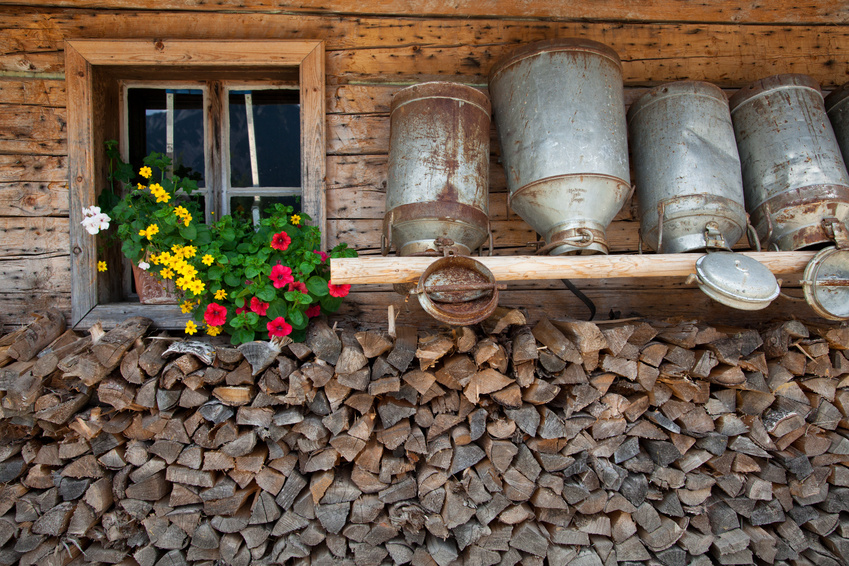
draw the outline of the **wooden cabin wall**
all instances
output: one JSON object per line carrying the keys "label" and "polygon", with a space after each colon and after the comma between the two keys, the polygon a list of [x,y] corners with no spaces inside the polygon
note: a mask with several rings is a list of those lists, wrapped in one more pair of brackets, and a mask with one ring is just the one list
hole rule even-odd
{"label": "wooden cabin wall", "polygon": [[[586,0],[564,3],[559,0],[447,2],[435,0],[377,0],[287,3],[281,0],[157,0],[46,0],[23,3],[0,0],[0,325],[19,325],[33,309],[55,306],[70,311],[67,143],[63,42],[66,38],[319,39],[326,40],[327,200],[327,233],[330,246],[344,240],[364,254],[379,254],[381,221],[384,212],[389,131],[388,110],[392,95],[404,86],[428,80],[450,80],[485,88],[492,64],[521,44],[558,37],[585,37],[610,45],[622,58],[628,103],[651,86],[680,79],[708,80],[730,92],[756,79],[778,73],[809,73],[828,90],[849,80],[849,0],[810,2],[737,0],[725,2]],[[745,314],[720,306],[681,280],[650,279],[636,283],[626,280],[589,280],[575,281],[598,304],[598,319],[636,314],[655,316],[681,315],[723,322],[746,322],[786,316],[813,317],[806,304],[780,299],[766,311]],[[493,129],[490,208],[497,254],[527,254],[536,234],[508,208],[505,178]],[[526,307],[530,316],[586,316],[586,308],[557,281],[511,285],[502,295],[501,305]],[[403,321],[434,324],[419,307],[393,292],[390,286],[357,286],[343,312],[361,322],[385,325],[387,305],[394,304]],[[612,253],[636,252],[638,223],[630,202],[607,231]]]}

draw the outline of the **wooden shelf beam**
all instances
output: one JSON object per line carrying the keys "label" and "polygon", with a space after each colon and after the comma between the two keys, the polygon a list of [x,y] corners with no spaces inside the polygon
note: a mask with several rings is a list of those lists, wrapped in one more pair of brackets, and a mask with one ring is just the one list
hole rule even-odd
{"label": "wooden shelf beam", "polygon": [[[695,272],[695,261],[704,254],[698,253],[682,254],[604,255],[582,256],[496,256],[475,258],[488,267],[497,281],[512,281],[554,279],[599,279],[604,278],[685,277]],[[427,257],[386,257],[337,258],[331,260],[331,280],[336,284],[378,284],[415,282],[435,258]],[[767,266],[775,275],[797,274],[803,271],[816,252],[742,252]]]}

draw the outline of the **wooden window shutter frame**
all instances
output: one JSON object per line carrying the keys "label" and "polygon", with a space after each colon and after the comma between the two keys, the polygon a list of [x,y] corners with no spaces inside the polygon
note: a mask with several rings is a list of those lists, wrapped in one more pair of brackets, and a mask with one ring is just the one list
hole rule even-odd
{"label": "wooden window shutter frame", "polygon": [[[117,120],[108,116],[111,106],[117,111],[117,93],[114,78],[130,72],[163,70],[177,68],[200,74],[217,69],[251,72],[288,68],[298,68],[301,107],[302,207],[325,234],[326,230],[325,174],[326,170],[325,80],[324,42],[320,40],[160,40],[70,39],[65,41],[65,67],[68,98],[68,166],[69,170],[72,326],[88,327],[100,317],[108,326],[112,317],[133,315],[134,305],[127,304],[111,311],[101,304],[114,299],[115,286],[97,272],[97,244],[81,225],[83,207],[94,205],[106,178],[104,140],[118,137]],[[175,327],[167,321],[180,309],[154,309],[144,306],[145,314],[161,325]],[[163,320],[156,320],[157,310],[162,310]]]}

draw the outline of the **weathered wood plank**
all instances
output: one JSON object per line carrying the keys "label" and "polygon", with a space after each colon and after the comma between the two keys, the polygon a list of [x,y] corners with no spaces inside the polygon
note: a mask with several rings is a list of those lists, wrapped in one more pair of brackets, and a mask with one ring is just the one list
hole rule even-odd
{"label": "weathered wood plank", "polygon": [[70,263],[68,253],[10,259],[0,259],[0,294],[7,293],[26,293],[33,292],[44,293],[48,298],[51,293],[67,293],[70,288]]}
{"label": "weathered wood plank", "polygon": [[[847,57],[847,29],[839,26],[799,26],[761,25],[748,27],[743,34],[737,25],[592,22],[515,21],[480,19],[473,27],[464,19],[395,18],[315,16],[284,14],[198,14],[187,20],[181,12],[158,12],[155,17],[157,33],[163,37],[235,39],[249,36],[253,39],[288,37],[295,38],[323,37],[327,42],[327,81],[336,84],[365,80],[391,83],[443,79],[484,85],[493,63],[522,43],[558,37],[585,37],[603,42],[618,52],[623,61],[625,84],[648,85],[679,79],[707,80],[728,87],[741,86],[756,78],[778,73],[807,73],[828,87],[845,82],[844,68]],[[139,18],[150,19],[150,13],[63,10],[56,12],[45,11],[53,29],[74,30],[75,36],[149,37],[148,27],[138,25]],[[56,53],[17,53],[0,56],[0,70],[36,72],[63,72],[60,44],[55,46]],[[9,28],[29,27],[37,36],[39,27],[32,16],[24,16],[17,10],[6,8],[2,14]]]}
{"label": "weathered wood plank", "polygon": [[33,182],[46,182],[67,183],[68,176],[67,157],[63,156],[0,155],[0,183]]}
{"label": "weathered wood plank", "polygon": [[[0,257],[52,254],[52,255],[67,254],[69,249],[68,219],[64,217],[0,217]],[[2,194],[0,190],[0,207],[2,207]]]}
{"label": "weathered wood plank", "polygon": [[24,325],[32,321],[31,313],[37,310],[44,310],[50,308],[54,308],[64,313],[69,320],[70,310],[70,292],[65,291],[46,294],[39,292],[20,293],[16,292],[0,292],[0,328],[9,328]]}
{"label": "weathered wood plank", "polygon": [[48,154],[61,155],[67,153],[67,122],[65,109],[61,108],[16,104],[2,104],[0,108],[0,152],[15,154]]}
{"label": "weathered wood plank", "polygon": [[68,215],[68,190],[66,182],[26,182],[6,183],[0,182],[0,208],[4,215],[17,216],[27,216]]}
{"label": "weathered wood plank", "polygon": [[[67,103],[67,98],[64,86],[64,81],[58,80],[36,79],[2,78],[0,82],[0,104],[38,105],[39,106],[64,108]],[[0,41],[0,52],[7,53],[15,51],[25,51],[17,45],[8,45],[8,37]]]}
{"label": "weathered wood plank", "polygon": [[662,0],[651,0],[635,4],[626,0],[585,0],[564,4],[558,0],[534,0],[518,3],[507,3],[491,0],[461,3],[431,0],[424,3],[409,0],[335,1],[331,5],[320,0],[308,0],[296,3],[273,0],[198,0],[188,5],[179,0],[168,0],[156,2],[152,0],[32,0],[27,4],[42,7],[107,8],[130,10],[191,10],[199,12],[224,11],[243,12],[276,10],[284,12],[310,14],[377,14],[385,16],[402,16],[415,13],[436,17],[541,18],[558,20],[585,19],[589,16],[602,20],[625,21],[695,21],[815,24],[846,23],[849,6],[845,1],[801,4],[787,0],[778,0],[765,5],[755,0],[737,0],[719,3],[677,3],[672,5]]}

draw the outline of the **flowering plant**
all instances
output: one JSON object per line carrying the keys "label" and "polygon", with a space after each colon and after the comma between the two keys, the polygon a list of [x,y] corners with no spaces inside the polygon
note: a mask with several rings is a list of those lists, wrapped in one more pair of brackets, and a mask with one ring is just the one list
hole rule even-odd
{"label": "flowering plant", "polygon": [[134,170],[121,161],[113,142],[108,142],[107,155],[118,165],[110,171],[110,180],[123,183],[129,193],[111,206],[111,218],[99,210],[110,206],[108,199],[101,199],[101,207],[92,207],[83,222],[90,234],[108,228],[110,219],[118,224],[117,235],[122,241],[122,252],[137,265],[163,281],[172,280],[182,297],[181,311],[194,315],[186,324],[185,333],[194,334],[202,327],[211,337],[223,332],[230,334],[232,344],[238,344],[258,339],[279,339],[287,335],[296,341],[303,340],[309,319],[323,313],[336,312],[351,285],[334,285],[330,280],[330,257],[356,257],[356,252],[342,243],[326,253],[320,249],[321,234],[319,228],[304,224],[311,219],[304,213],[294,214],[291,206],[275,203],[255,227],[244,215],[227,215],[211,225],[199,223],[203,216],[198,203],[190,196],[197,187],[193,180],[164,174],[170,168],[170,160],[162,154],[149,154],[139,172],[150,184],[129,185]]}

